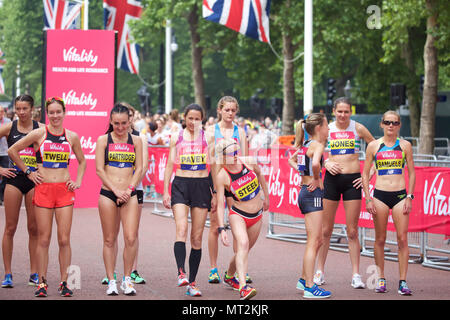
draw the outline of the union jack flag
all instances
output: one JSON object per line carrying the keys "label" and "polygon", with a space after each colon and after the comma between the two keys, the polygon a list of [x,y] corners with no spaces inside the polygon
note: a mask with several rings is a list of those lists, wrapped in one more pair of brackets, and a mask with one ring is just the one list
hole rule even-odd
{"label": "union jack flag", "polygon": [[104,27],[108,30],[116,30],[118,34],[117,63],[117,67],[134,74],[139,74],[139,52],[140,48],[139,45],[130,43],[131,38],[130,31],[127,21],[140,19],[142,12],[141,0],[103,0],[104,14]]}
{"label": "union jack flag", "polygon": [[69,1],[59,0],[43,0],[44,8],[44,29],[79,29],[81,24],[81,4]]}
{"label": "union jack flag", "polygon": [[6,62],[7,61],[3,59],[4,54],[2,50],[0,48],[0,94],[4,94],[5,92],[5,88],[3,78],[2,79],[3,66]]}
{"label": "union jack flag", "polygon": [[269,32],[269,28],[270,0],[203,0],[203,18],[223,25],[235,31],[260,41],[270,43]]}

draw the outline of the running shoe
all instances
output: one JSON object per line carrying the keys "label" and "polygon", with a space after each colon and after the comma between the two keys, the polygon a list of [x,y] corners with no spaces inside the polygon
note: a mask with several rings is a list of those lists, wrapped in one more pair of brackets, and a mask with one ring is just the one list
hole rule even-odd
{"label": "running shoe", "polygon": [[32,275],[31,273],[28,284],[31,286],[38,286],[39,284],[39,278],[37,273],[33,273]]}
{"label": "running shoe", "polygon": [[178,278],[178,285],[177,283],[178,287],[180,287],[185,286],[189,284],[189,280],[187,278],[185,274],[181,269],[180,267]]}
{"label": "running shoe", "polygon": [[195,282],[191,282],[193,283],[188,284],[186,294],[187,295],[194,297],[200,296],[202,295],[201,292],[198,288]]}
{"label": "running shoe", "polygon": [[13,288],[12,274],[6,274],[4,280],[1,285],[2,288]]}
{"label": "running shoe", "polygon": [[315,284],[319,286],[325,284],[324,275],[322,271],[321,270],[317,270],[314,276],[313,281]]}
{"label": "running shoe", "polygon": [[300,278],[297,283],[296,289],[297,288],[299,290],[303,291],[306,286],[306,283],[304,279]]}
{"label": "running shoe", "polygon": [[127,295],[134,295],[136,294],[136,290],[135,290],[131,281],[131,277],[127,276],[124,276],[122,280],[121,288],[124,294]]}
{"label": "running shoe", "polygon": [[352,277],[351,286],[356,289],[363,289],[365,288],[365,284],[362,282],[361,277],[360,275],[355,273]]}
{"label": "running shoe", "polygon": [[62,297],[71,297],[73,296],[73,292],[67,287],[67,283],[68,282],[65,281],[61,282],[59,287],[58,290],[58,291]]}
{"label": "running shoe", "polygon": [[234,276],[232,277],[228,277],[226,270],[223,279],[224,279],[224,283],[229,285],[232,289],[238,291],[240,289],[240,285],[238,280]]}
{"label": "running shoe", "polygon": [[327,298],[331,297],[331,292],[330,292],[318,287],[316,283],[313,287],[309,288],[305,286],[303,298],[314,299],[320,299]]}
{"label": "running shoe", "polygon": [[248,300],[255,296],[257,293],[256,289],[253,288],[248,285],[246,285],[240,289],[239,292],[240,296],[240,300]]}
{"label": "running shoe", "polygon": [[210,270],[210,273],[208,278],[208,282],[211,283],[220,283],[220,278],[217,267]]}
{"label": "running shoe", "polygon": [[[103,278],[101,283],[103,284],[101,285],[107,285],[109,282],[109,280],[107,276],[104,278]],[[117,275],[115,271],[114,274],[114,279],[117,280]]]}
{"label": "running shoe", "polygon": [[46,282],[43,282],[39,284],[38,288],[39,289],[35,291],[35,297],[47,297],[47,291],[48,287]]}
{"label": "running shoe", "polygon": [[408,296],[412,295],[412,291],[408,288],[406,281],[402,280],[399,284],[398,293],[402,295],[406,295]]}
{"label": "running shoe", "polygon": [[106,292],[108,296],[115,296],[119,294],[118,292],[117,285],[117,281],[115,280],[110,280],[108,284],[108,288]]}
{"label": "running shoe", "polygon": [[378,278],[376,289],[375,287],[375,292],[378,293],[383,293],[387,292],[386,281],[384,278],[380,278],[379,280]]}
{"label": "running shoe", "polygon": [[145,279],[140,276],[137,270],[135,270],[131,273],[130,278],[131,276],[131,281],[136,284],[144,284],[146,283]]}

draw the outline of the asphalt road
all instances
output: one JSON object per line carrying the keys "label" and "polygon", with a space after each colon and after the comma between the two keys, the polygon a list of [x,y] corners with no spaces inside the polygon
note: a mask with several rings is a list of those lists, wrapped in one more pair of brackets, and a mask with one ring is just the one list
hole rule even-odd
{"label": "asphalt road", "polygon": [[[148,282],[143,285],[135,285],[138,294],[132,298],[121,294],[112,298],[106,295],[106,287],[99,282],[106,275],[102,258],[102,238],[100,222],[97,209],[75,209],[71,236],[72,258],[72,267],[68,286],[74,288],[74,296],[70,298],[61,298],[57,292],[59,277],[58,250],[56,238],[56,223],[54,227],[49,256],[48,281],[49,287],[47,300],[105,300],[109,301],[128,300],[177,300],[188,304],[194,301],[214,300],[238,301],[240,295],[223,284],[209,284],[207,280],[209,269],[209,260],[207,246],[207,227],[204,231],[202,260],[197,278],[197,282],[203,297],[193,298],[185,295],[185,288],[176,287],[177,275],[173,247],[175,232],[174,219],[152,214],[153,205],[146,203],[143,211],[140,230],[140,241],[138,271]],[[419,264],[409,264],[408,285],[414,291],[411,297],[400,296],[397,292],[398,280],[398,262],[386,261],[386,268],[385,272],[389,291],[384,294],[377,294],[371,289],[354,289],[350,286],[351,268],[348,254],[330,250],[327,262],[325,289],[333,292],[332,300],[448,300],[450,296],[450,272],[424,267]],[[296,289],[296,283],[301,271],[301,264],[305,245],[266,238],[267,215],[263,223],[263,228],[257,243],[250,253],[249,262],[249,273],[253,279],[253,285],[259,292],[251,301],[287,300],[298,301],[304,300],[301,292]],[[35,288],[27,285],[29,269],[25,210],[22,209],[14,244],[13,265],[14,289],[0,289],[0,300],[39,300],[33,296]],[[361,257],[360,271],[364,282],[370,287],[373,281],[373,258]],[[219,269],[221,277],[232,255],[232,248],[219,246]],[[120,233],[119,258],[117,264],[118,277],[122,277],[123,273],[122,257],[123,239]],[[0,206],[0,231],[4,230],[4,208]],[[4,272],[3,263],[0,267],[0,273],[3,280]],[[187,243],[187,256],[191,246]]]}

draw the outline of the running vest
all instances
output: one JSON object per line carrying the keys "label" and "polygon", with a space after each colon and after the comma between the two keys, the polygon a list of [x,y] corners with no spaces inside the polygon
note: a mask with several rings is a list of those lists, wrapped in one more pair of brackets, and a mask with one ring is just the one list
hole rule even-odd
{"label": "running vest", "polygon": [[129,168],[134,166],[136,155],[132,137],[130,133],[128,133],[128,138],[127,143],[114,143],[112,138],[111,133],[108,133],[107,140],[107,145],[105,149],[105,165],[121,168]]}
{"label": "running vest", "polygon": [[[297,162],[299,174],[302,176],[313,176],[312,163],[312,159],[306,155],[310,145],[314,140],[309,140],[304,143],[302,147],[300,147],[297,156]],[[321,162],[321,167],[323,162],[323,157],[322,155]],[[320,177],[322,176],[322,172],[320,170]]]}
{"label": "running vest", "polygon": [[[24,149],[19,151],[19,155],[21,159],[28,168],[32,171],[36,171],[37,167],[36,152],[34,148],[32,143],[31,145]],[[12,146],[15,143],[22,138],[28,134],[26,133],[19,132],[17,128],[17,124],[18,120],[14,120],[12,123],[11,129],[7,139],[8,148]],[[15,168],[18,172],[22,172],[15,163],[10,160],[10,167]],[[33,130],[39,128],[39,123],[33,120]]]}
{"label": "running vest", "polygon": [[193,141],[189,141],[185,140],[183,136],[184,131],[182,128],[179,132],[179,136],[176,145],[177,155],[177,159],[180,165],[180,169],[183,170],[197,171],[206,169],[206,163],[207,151],[208,151],[206,138],[203,130],[200,130],[197,139]]}
{"label": "running vest", "polygon": [[350,120],[349,127],[342,131],[336,127],[336,122],[331,123],[329,126],[328,145],[327,149],[329,149],[332,155],[356,154],[360,149],[360,139],[356,131],[356,123],[354,120]]}
{"label": "running vest", "polygon": [[402,174],[406,161],[405,154],[401,148],[400,143],[400,139],[397,138],[396,143],[391,147],[387,147],[382,140],[379,148],[375,156],[375,164],[378,171],[378,175],[393,175]]}
{"label": "running vest", "polygon": [[71,146],[66,136],[66,130],[64,129],[62,135],[55,135],[50,132],[47,125],[46,128],[46,136],[44,140],[39,147],[39,151],[36,155],[37,163],[42,163],[43,167],[48,168],[67,168],[70,161],[71,150]]}
{"label": "running vest", "polygon": [[230,186],[230,190],[233,195],[233,198],[237,201],[248,201],[254,198],[258,194],[260,189],[260,185],[257,177],[254,171],[250,170],[242,163],[242,169],[237,173],[231,172],[224,167],[224,168],[230,177],[231,181]]}
{"label": "running vest", "polygon": [[[222,133],[221,134],[220,128],[218,123],[216,123],[215,126],[214,136],[215,138],[215,144],[216,146],[219,140],[224,139],[224,137]],[[233,129],[233,133],[231,137],[232,140],[233,138],[240,147],[239,127],[235,124],[234,123]],[[239,154],[240,156],[241,152],[239,149]],[[216,157],[218,156],[217,154]]]}

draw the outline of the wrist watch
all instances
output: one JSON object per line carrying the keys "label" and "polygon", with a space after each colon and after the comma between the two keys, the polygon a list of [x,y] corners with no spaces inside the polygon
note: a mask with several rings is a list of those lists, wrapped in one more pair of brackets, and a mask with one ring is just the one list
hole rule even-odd
{"label": "wrist watch", "polygon": [[412,201],[414,199],[414,195],[413,194],[409,194],[408,193],[407,198],[410,198]]}
{"label": "wrist watch", "polygon": [[32,171],[28,168],[27,169],[25,172],[25,175],[29,176],[27,175],[31,174]]}
{"label": "wrist watch", "polygon": [[221,232],[226,230],[226,228],[222,227],[218,227],[217,229],[219,234],[221,234]]}

